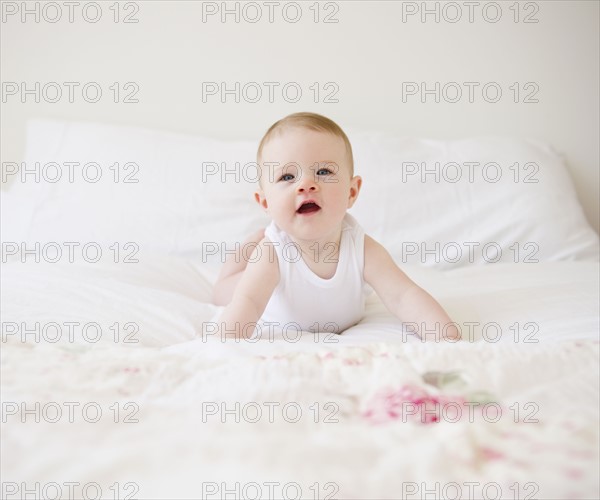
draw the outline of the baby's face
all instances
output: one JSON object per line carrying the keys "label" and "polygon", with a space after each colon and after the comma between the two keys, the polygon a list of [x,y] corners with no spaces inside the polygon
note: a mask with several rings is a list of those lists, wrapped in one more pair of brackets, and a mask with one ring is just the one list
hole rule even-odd
{"label": "baby's face", "polygon": [[343,140],[329,133],[294,127],[284,131],[267,142],[262,150],[261,167],[262,172],[261,187],[255,194],[255,199],[267,212],[280,228],[298,240],[323,240],[335,234],[340,227],[347,209],[352,206],[358,195],[362,180],[357,176],[351,177],[349,160]]}

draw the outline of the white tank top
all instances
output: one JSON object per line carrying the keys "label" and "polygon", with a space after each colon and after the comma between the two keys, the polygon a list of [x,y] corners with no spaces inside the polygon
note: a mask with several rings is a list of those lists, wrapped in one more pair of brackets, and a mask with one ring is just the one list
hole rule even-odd
{"label": "white tank top", "polygon": [[[265,230],[265,236],[272,242],[279,262],[280,280],[271,297],[261,318],[261,322],[275,322],[274,328],[298,328],[305,331],[318,332],[340,332],[356,324],[363,317],[366,297],[372,289],[366,283],[363,276],[364,264],[364,230],[348,212],[343,219],[337,270],[331,279],[322,278],[315,274],[302,259],[300,251],[288,235],[272,222]],[[321,258],[326,258],[329,253],[326,248]]]}

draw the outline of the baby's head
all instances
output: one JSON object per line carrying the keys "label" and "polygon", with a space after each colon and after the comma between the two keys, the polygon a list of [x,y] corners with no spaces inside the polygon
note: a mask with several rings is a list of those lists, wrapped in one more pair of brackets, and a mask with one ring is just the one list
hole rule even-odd
{"label": "baby's head", "polygon": [[[257,160],[262,168],[263,159],[263,151],[269,142],[274,138],[281,135],[287,131],[298,131],[298,129],[310,130],[314,132],[329,134],[343,142],[346,154],[344,163],[348,167],[350,177],[354,176],[354,165],[352,149],[349,139],[341,128],[332,120],[324,116],[315,113],[302,112],[289,115],[274,123],[267,131],[263,137],[259,145],[257,155]],[[262,173],[268,174],[261,168],[261,176],[258,183],[262,186]]]}
{"label": "baby's head", "polygon": [[259,145],[257,157],[260,173],[259,185],[255,195],[256,200],[281,229],[300,239],[319,239],[329,236],[339,228],[347,209],[352,206],[358,195],[362,181],[360,177],[355,176],[351,144],[342,129],[332,120],[314,113],[295,113],[278,121],[269,128]]}

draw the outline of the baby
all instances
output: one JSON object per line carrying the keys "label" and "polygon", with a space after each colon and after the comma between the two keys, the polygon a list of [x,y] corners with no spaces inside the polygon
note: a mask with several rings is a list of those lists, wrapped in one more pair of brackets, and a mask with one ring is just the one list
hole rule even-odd
{"label": "baby", "polygon": [[229,257],[222,269],[214,289],[213,303],[226,306],[218,322],[221,331],[239,338],[252,337],[257,321],[282,327],[290,323],[305,331],[339,333],[360,321],[364,314],[365,298],[371,290],[375,291],[389,311],[404,322],[409,322],[414,333],[438,331],[436,338],[455,340],[460,337],[458,330],[438,302],[400,270],[384,247],[363,232],[362,228],[347,211],[357,200],[363,180],[355,175],[351,144],[342,129],[330,119],[314,113],[295,113],[278,121],[269,128],[259,145],[257,159],[260,170],[259,184],[254,196],[256,201],[272,220],[271,224],[250,236],[242,246],[254,245],[252,253],[245,251]]}

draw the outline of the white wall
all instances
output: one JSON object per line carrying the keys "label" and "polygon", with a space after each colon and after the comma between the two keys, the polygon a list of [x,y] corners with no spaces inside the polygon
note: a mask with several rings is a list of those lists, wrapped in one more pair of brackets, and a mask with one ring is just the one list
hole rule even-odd
{"label": "white wall", "polygon": [[[101,121],[230,138],[259,138],[272,122],[290,112],[308,110],[327,114],[346,128],[380,130],[406,135],[447,138],[495,134],[532,137],[544,140],[565,154],[580,198],[592,226],[599,228],[599,4],[595,1],[480,2],[473,9],[473,22],[469,22],[469,5],[461,2],[427,2],[426,8],[440,10],[439,23],[429,14],[424,23],[419,14],[402,18],[412,8],[422,9],[423,2],[362,1],[320,2],[320,22],[314,23],[315,2],[300,3],[302,18],[294,24],[282,17],[283,5],[289,18],[295,15],[294,5],[285,1],[274,7],[274,23],[268,21],[268,4],[226,3],[253,17],[258,5],[263,17],[255,23],[212,15],[202,22],[203,6],[221,8],[221,2],[168,1],[142,1],[120,3],[120,18],[131,12],[138,23],[114,23],[113,1],[99,3],[102,16],[96,24],[84,20],[82,6],[90,20],[96,15],[94,5],[84,1],[74,8],[74,22],[70,24],[68,6],[58,1],[51,6],[38,2],[26,2],[27,8],[40,10],[39,23],[30,13],[23,22],[20,12],[2,19],[1,56],[2,82],[60,83],[65,93],[59,103],[37,102],[29,95],[25,104],[4,89],[1,120],[2,161],[20,161],[24,146],[25,120],[34,116]],[[232,89],[235,82],[259,82],[265,92],[259,103],[220,101],[217,95],[202,99],[202,82],[225,82]],[[427,82],[431,88],[435,83],[459,82],[466,93],[458,103],[419,101],[419,95],[402,99],[403,82]],[[304,93],[298,103],[287,102],[277,90],[272,103],[262,82],[297,83]],[[136,82],[138,103],[113,103],[112,82]],[[514,93],[509,87],[516,81],[521,85],[520,102],[533,87],[522,88],[529,81],[538,86],[537,103],[513,102]],[[97,82],[104,94],[97,104],[85,102],[79,89],[87,82]],[[484,101],[480,88],[493,81],[504,91],[498,103]],[[338,85],[337,103],[323,103],[327,81]],[[71,104],[63,82],[80,82]],[[479,82],[471,104],[463,82]],[[2,2],[4,13],[21,6],[22,2]],[[316,104],[310,86],[316,81],[322,88]],[[56,16],[58,4],[63,17],[53,24],[47,20]],[[458,23],[447,22],[457,14],[457,6],[463,14]],[[495,16],[499,5],[502,16],[497,23],[487,22]],[[321,22],[329,12],[338,23]],[[538,23],[523,22],[526,15]],[[519,23],[514,20],[515,10],[519,11]]]}

